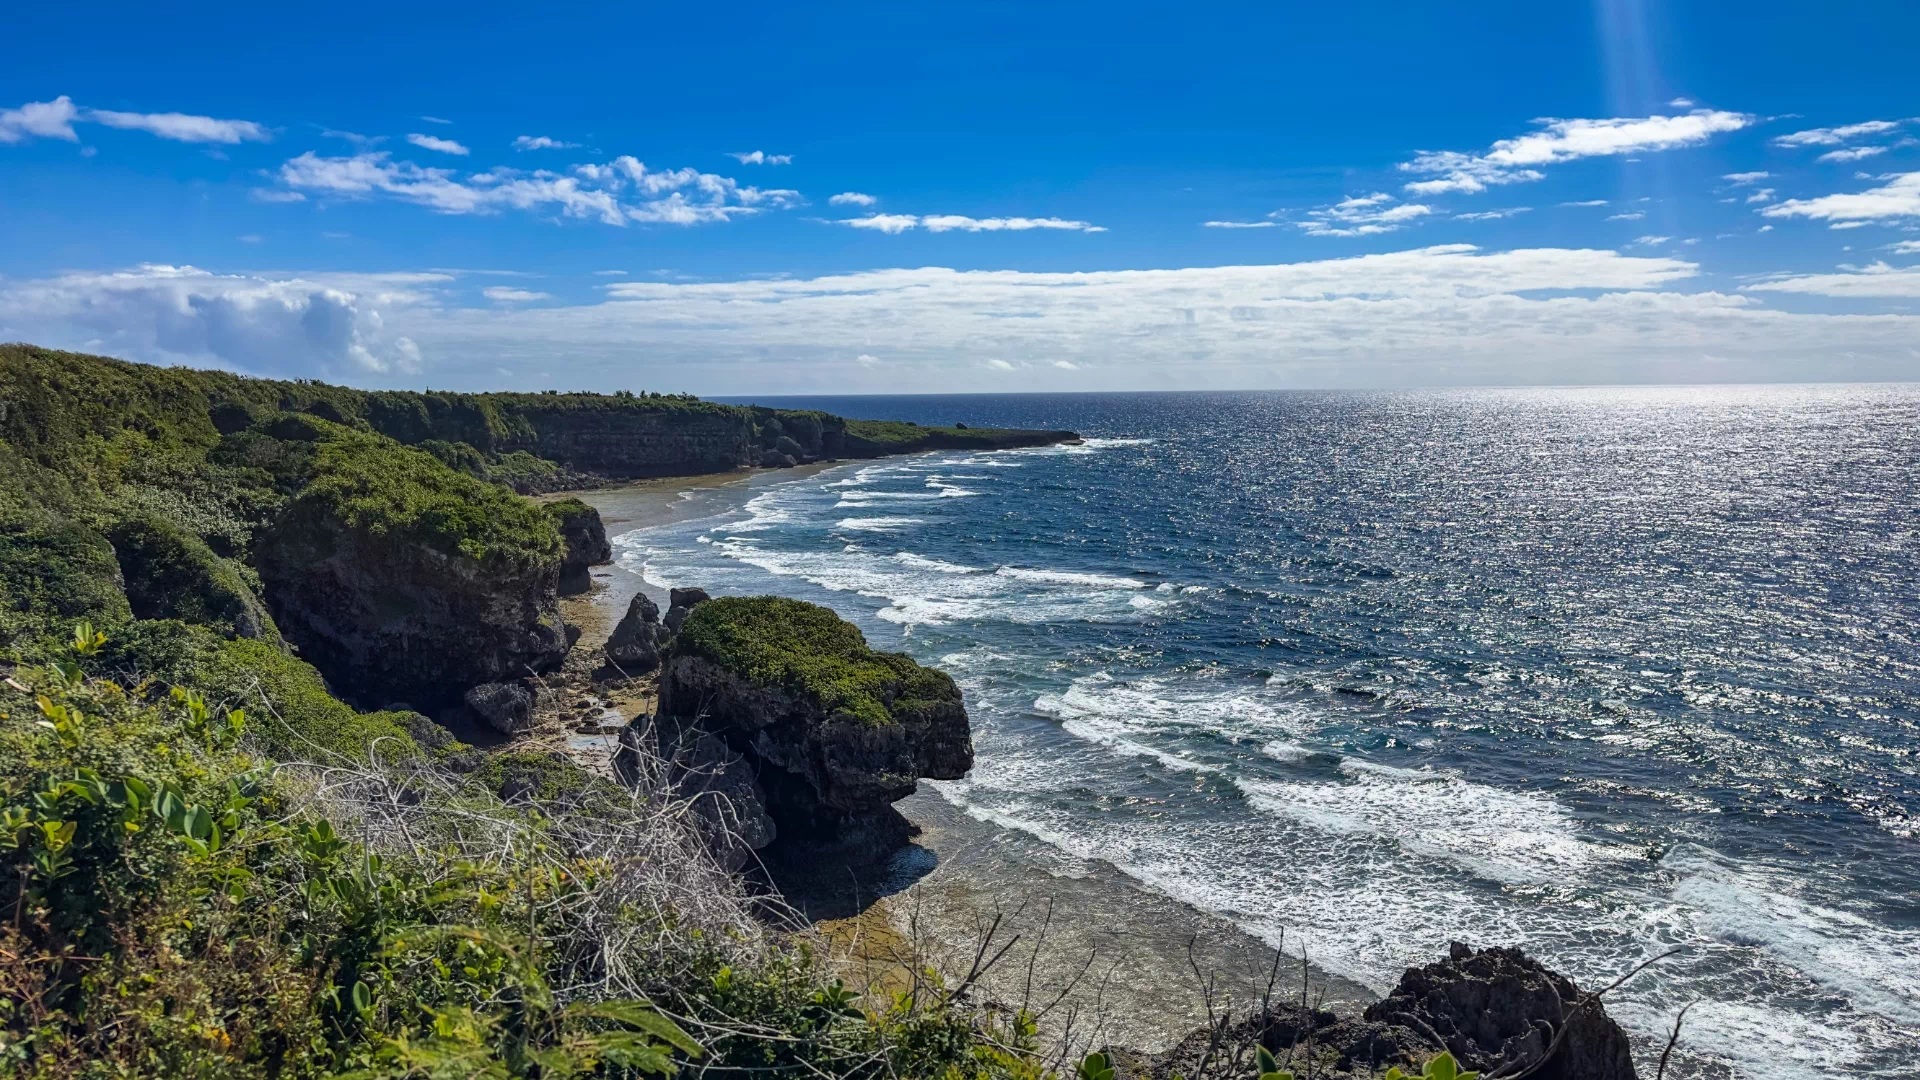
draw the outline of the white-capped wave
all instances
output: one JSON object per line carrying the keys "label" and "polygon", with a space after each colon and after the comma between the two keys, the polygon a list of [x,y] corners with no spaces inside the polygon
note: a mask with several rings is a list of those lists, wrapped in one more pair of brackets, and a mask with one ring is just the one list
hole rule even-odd
{"label": "white-capped wave", "polygon": [[864,531],[894,531],[925,523],[926,519],[907,516],[876,516],[863,518],[857,517],[842,518],[836,522],[836,527],[847,530]]}
{"label": "white-capped wave", "polygon": [[995,572],[1000,576],[1034,583],[1105,588],[1144,589],[1148,584],[1137,579],[1103,574],[1001,566]]}
{"label": "white-capped wave", "polygon": [[893,556],[894,560],[906,566],[922,570],[928,570],[948,574],[972,574],[981,572],[981,568],[963,565],[925,557],[908,551],[899,551]]}

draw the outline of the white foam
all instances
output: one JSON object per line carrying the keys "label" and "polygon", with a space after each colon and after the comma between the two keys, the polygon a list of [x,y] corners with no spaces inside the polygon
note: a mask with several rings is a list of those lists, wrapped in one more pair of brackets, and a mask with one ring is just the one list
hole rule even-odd
{"label": "white foam", "polygon": [[1137,579],[1101,574],[1001,566],[995,571],[998,575],[1032,583],[1085,586],[1099,588],[1144,589],[1148,584]]}
{"label": "white foam", "polygon": [[1583,840],[1568,808],[1545,796],[1512,792],[1446,775],[1343,762],[1342,771],[1356,777],[1356,782],[1340,783],[1237,779],[1235,783],[1258,809],[1337,835],[1383,837],[1409,852],[1450,862],[1483,877],[1507,884],[1559,882],[1603,863],[1638,857],[1637,851],[1594,844]]}
{"label": "white foam", "polygon": [[924,524],[926,519],[906,516],[877,516],[864,518],[849,517],[838,520],[835,526],[841,529],[860,531],[895,531],[916,525]]}
{"label": "white foam", "polygon": [[972,574],[981,572],[981,568],[946,562],[941,560],[924,557],[909,551],[898,551],[893,557],[895,561],[911,568],[949,574]]}

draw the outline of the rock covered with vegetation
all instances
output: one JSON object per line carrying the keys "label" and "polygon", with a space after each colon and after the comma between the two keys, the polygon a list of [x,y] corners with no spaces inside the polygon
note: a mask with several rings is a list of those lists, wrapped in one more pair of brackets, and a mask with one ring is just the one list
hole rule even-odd
{"label": "rock covered with vegetation", "polygon": [[693,606],[677,632],[660,683],[661,716],[714,734],[755,765],[770,817],[782,836],[801,844],[827,841],[894,821],[891,804],[915,791],[917,778],[958,779],[973,765],[969,724],[959,690],[947,674],[921,666],[903,654],[873,651],[857,628],[824,607],[776,597],[726,597]]}
{"label": "rock covered with vegetation", "polygon": [[574,595],[587,592],[591,586],[590,567],[612,561],[612,549],[598,510],[577,498],[568,498],[546,504],[547,511],[553,517],[562,537],[564,548],[559,577],[559,590],[562,595]]}

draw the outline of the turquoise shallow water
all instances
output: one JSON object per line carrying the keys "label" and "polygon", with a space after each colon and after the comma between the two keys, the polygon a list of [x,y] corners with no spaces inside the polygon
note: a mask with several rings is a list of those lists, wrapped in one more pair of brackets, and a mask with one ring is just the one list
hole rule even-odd
{"label": "turquoise shallow water", "polygon": [[880,642],[951,670],[969,695],[980,762],[968,780],[934,785],[966,813],[1047,842],[1066,873],[1099,859],[1150,888],[1227,917],[1376,989],[1454,940],[1523,945],[1588,985],[1677,944],[1689,949],[1618,993],[1609,1010],[1648,1040],[1689,1000],[1685,1075],[1920,1076],[1920,733],[1914,519],[1920,452],[1920,388],[1843,386],[1320,394],[1214,394],[805,399],[840,414],[1081,430],[1087,445],[982,455],[936,454],[841,466],[804,479],[692,493],[689,519],[616,537],[618,560],[654,584],[796,595],[834,606]]}

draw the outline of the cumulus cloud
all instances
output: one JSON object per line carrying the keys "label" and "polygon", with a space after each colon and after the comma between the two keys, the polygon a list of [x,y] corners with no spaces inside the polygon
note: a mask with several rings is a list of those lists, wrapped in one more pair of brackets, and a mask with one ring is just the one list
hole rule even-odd
{"label": "cumulus cloud", "polygon": [[[1920,267],[1895,268],[1883,262],[1877,262],[1865,267],[1846,267],[1840,273],[1787,276],[1743,286],[1743,291],[1781,292],[1837,297],[1920,299]],[[1915,242],[1915,249],[1920,251],[1920,242]]]}
{"label": "cumulus cloud", "polygon": [[635,222],[689,225],[730,220],[733,216],[793,205],[798,192],[740,185],[731,179],[690,169],[654,170],[629,155],[609,163],[574,166],[569,175],[545,170],[526,172],[504,169],[464,175],[451,170],[392,160],[385,152],[326,158],[309,152],[282,164],[276,177],[287,190],[343,199],[391,198],[447,214],[492,214],[507,209],[548,212],[620,226]]}
{"label": "cumulus cloud", "polygon": [[1010,217],[980,218],[947,214],[931,215],[887,214],[881,213],[853,219],[841,219],[838,224],[896,235],[918,227],[937,234],[953,231],[986,232],[1044,230],[1076,231],[1087,233],[1106,232],[1106,228],[1081,221],[1047,218]]}
{"label": "cumulus cloud", "polygon": [[1771,174],[1766,171],[1752,171],[1724,174],[1722,178],[1735,187],[1752,185],[1766,179],[1770,178]]}
{"label": "cumulus cloud", "polygon": [[1541,130],[1494,143],[1486,153],[1472,154],[1453,151],[1422,151],[1399,169],[1429,178],[1404,184],[1405,190],[1416,195],[1483,192],[1492,186],[1543,180],[1542,167],[1579,159],[1666,150],[1703,144],[1715,134],[1739,130],[1756,122],[1751,115],[1708,109],[1697,109],[1675,116],[1656,115],[1643,118],[1575,119],[1544,118],[1535,122]]}
{"label": "cumulus cloud", "polygon": [[1860,137],[1884,134],[1897,130],[1900,126],[1900,121],[1877,120],[1841,126],[1810,129],[1779,136],[1772,140],[1773,144],[1781,147],[1836,146]]}
{"label": "cumulus cloud", "polygon": [[1881,186],[1857,193],[1840,193],[1808,199],[1792,199],[1766,207],[1760,211],[1762,215],[1775,218],[1798,217],[1829,221],[1835,229],[1875,221],[1920,217],[1920,171],[1881,177],[1885,182]]}
{"label": "cumulus cloud", "polygon": [[1905,240],[1888,245],[1888,249],[1897,254],[1920,254],[1920,240]]}
{"label": "cumulus cloud", "polygon": [[0,322],[23,338],[70,345],[99,342],[89,348],[139,360],[207,364],[259,374],[344,378],[418,371],[422,353],[411,338],[387,330],[382,310],[428,302],[431,289],[451,279],[441,274],[306,275],[273,277],[247,274],[216,274],[189,266],[146,265],[118,272],[75,273],[28,283],[0,286]]}
{"label": "cumulus cloud", "polygon": [[1394,196],[1381,192],[1362,196],[1350,196],[1331,206],[1309,211],[1305,219],[1294,223],[1310,235],[1328,237],[1350,237],[1374,235],[1396,231],[1434,212],[1430,206],[1415,203],[1397,204]]}
{"label": "cumulus cloud", "polygon": [[93,123],[117,129],[142,131],[167,139],[180,142],[236,144],[246,141],[269,141],[272,134],[266,127],[251,121],[216,118],[175,112],[143,113],[83,108],[74,105],[69,97],[63,95],[49,102],[29,103],[14,109],[0,110],[0,143],[16,143],[30,137],[41,137],[75,141],[79,138],[73,128],[74,123]]}
{"label": "cumulus cloud", "polygon": [[852,205],[864,207],[870,207],[876,204],[878,199],[873,195],[857,192],[849,191],[833,195],[828,200],[831,205]]}
{"label": "cumulus cloud", "polygon": [[1229,229],[1252,229],[1276,227],[1278,223],[1272,220],[1266,220],[1249,222],[1218,220],[1210,220],[1202,223],[1203,227]]}
{"label": "cumulus cloud", "polygon": [[1771,202],[1775,196],[1775,188],[1760,188],[1748,195],[1745,201],[1749,204]]}
{"label": "cumulus cloud", "polygon": [[1876,156],[1887,152],[1888,146],[1865,146],[1832,151],[1819,155],[1815,161],[1825,163],[1844,163],[1857,161]]}
{"label": "cumulus cloud", "polygon": [[792,155],[784,154],[768,154],[759,150],[748,152],[733,152],[728,155],[734,158],[743,164],[764,165],[782,165],[791,164],[793,159]]}
{"label": "cumulus cloud", "polygon": [[502,303],[521,303],[552,299],[551,294],[505,286],[491,286],[483,289],[482,293],[487,299]]}
{"label": "cumulus cloud", "polygon": [[459,156],[469,156],[470,149],[456,141],[418,133],[407,135],[407,141],[412,145],[432,151]]}
{"label": "cumulus cloud", "polygon": [[1063,370],[1080,370],[1083,366],[1066,360],[1055,360],[1051,366]]}
{"label": "cumulus cloud", "polygon": [[[1782,311],[1766,302],[1789,291],[1685,292],[1699,268],[1679,257],[1554,248],[1488,252],[1469,245],[1445,245],[1374,255],[1279,264],[1077,273],[895,269],[781,280],[612,282],[603,301],[578,304],[456,303],[443,275],[219,275],[168,267],[0,283],[0,324],[9,335],[72,348],[100,338],[99,350],[142,359],[212,362],[256,372],[484,388],[497,383],[494,368],[552,370],[555,381],[608,388],[631,385],[636,349],[652,356],[650,383],[711,393],[816,391],[826,373],[864,390],[1076,386],[1059,362],[1098,366],[1109,388],[1380,385],[1808,377],[1909,378],[1920,374],[1920,317],[1895,313],[1844,315]],[[416,353],[428,370],[411,380],[400,374]],[[1014,371],[989,371],[981,358],[1007,358]],[[1700,368],[1707,351],[1724,359]]]}
{"label": "cumulus cloud", "polygon": [[569,149],[576,148],[581,144],[557,140],[547,136],[530,136],[522,135],[515,138],[512,144],[512,148],[517,151],[527,151],[547,149]]}

